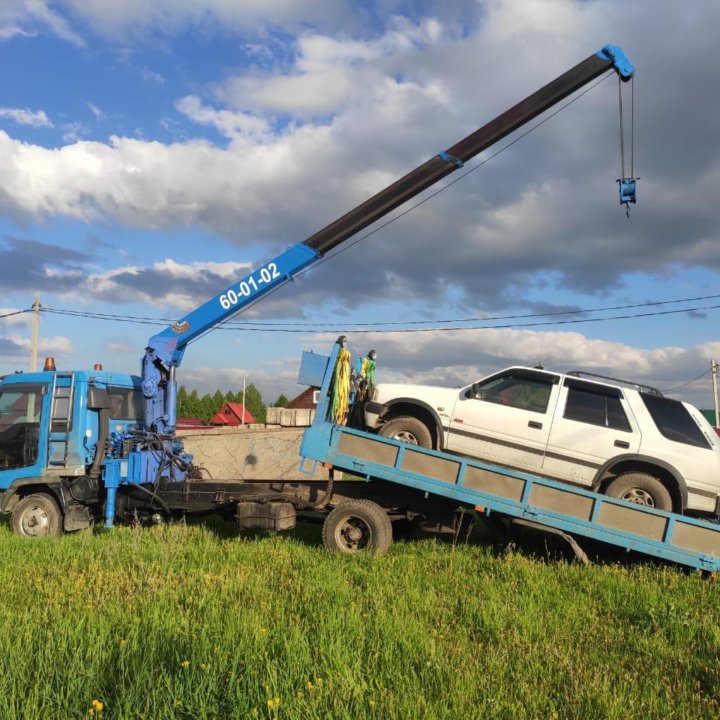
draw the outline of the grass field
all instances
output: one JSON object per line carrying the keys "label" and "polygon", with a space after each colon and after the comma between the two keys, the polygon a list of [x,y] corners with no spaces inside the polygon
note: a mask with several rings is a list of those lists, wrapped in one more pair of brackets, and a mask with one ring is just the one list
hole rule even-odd
{"label": "grass field", "polygon": [[647,564],[578,566],[561,559],[534,558],[521,554],[497,557],[487,545],[450,545],[433,539],[395,544],[386,557],[337,557],[326,554],[313,530],[291,535],[238,537],[223,526],[169,526],[141,529],[122,528],[31,542],[12,537],[6,525],[0,525],[0,718],[270,718],[717,718],[720,714],[720,586],[674,568]]}

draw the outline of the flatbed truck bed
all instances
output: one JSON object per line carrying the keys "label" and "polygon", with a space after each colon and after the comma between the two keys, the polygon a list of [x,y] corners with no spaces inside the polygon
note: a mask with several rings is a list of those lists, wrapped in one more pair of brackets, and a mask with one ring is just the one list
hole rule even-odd
{"label": "flatbed truck bed", "polygon": [[494,515],[577,537],[587,538],[708,572],[720,571],[720,524],[654,509],[534,475],[448,453],[406,444],[361,430],[335,424],[327,419],[331,381],[340,346],[336,344],[330,357],[304,352],[299,381],[313,385],[321,385],[320,399],[313,424],[305,431],[300,452],[303,459],[325,464],[360,476],[373,483],[381,480],[446,505],[449,501],[460,507],[474,508],[487,517]]}

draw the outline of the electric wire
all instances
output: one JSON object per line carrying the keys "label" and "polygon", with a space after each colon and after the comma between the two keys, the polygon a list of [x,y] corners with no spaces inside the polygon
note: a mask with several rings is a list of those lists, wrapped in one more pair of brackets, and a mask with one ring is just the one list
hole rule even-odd
{"label": "electric wire", "polygon": [[[638,303],[590,308],[578,308],[574,309],[511,315],[423,320],[362,322],[352,324],[357,327],[374,327],[400,325],[441,324],[520,319],[601,312],[684,303],[720,298],[720,293],[668,300],[655,300]],[[161,325],[174,323],[176,318],[155,317],[104,313],[43,306],[40,311],[56,314],[96,319]],[[316,327],[327,327],[328,323],[254,321],[250,320],[228,320],[229,325],[250,325],[258,327],[273,326]]]}
{"label": "electric wire", "polygon": [[666,394],[671,394],[681,390],[696,382],[700,380],[712,372],[712,367],[701,374],[694,378],[681,385],[662,391]]}
{"label": "electric wire", "polygon": [[24,309],[7,313],[0,315],[0,319],[4,319],[10,317],[30,312],[32,312],[32,308],[27,308],[29,309]]}
{"label": "electric wire", "polygon": [[[604,317],[584,318],[572,318],[539,322],[516,323],[455,327],[407,328],[397,329],[369,329],[356,325],[352,328],[343,327],[342,331],[357,334],[399,334],[460,331],[469,330],[506,329],[549,326],[623,320],[720,309],[720,304],[640,313],[630,313]],[[236,325],[229,327],[225,324],[213,329],[241,332],[258,332],[296,334],[317,334],[336,331],[335,327],[325,327],[313,331],[304,328],[252,327],[248,326]],[[121,317],[111,317],[97,318],[91,313],[86,314],[79,312],[43,308],[43,311],[63,315],[69,315],[120,322],[128,322],[142,324],[165,325],[165,322],[132,320]],[[520,319],[528,316],[514,316]],[[680,301],[663,301],[667,302],[682,302]],[[638,306],[626,306],[632,308]]]}

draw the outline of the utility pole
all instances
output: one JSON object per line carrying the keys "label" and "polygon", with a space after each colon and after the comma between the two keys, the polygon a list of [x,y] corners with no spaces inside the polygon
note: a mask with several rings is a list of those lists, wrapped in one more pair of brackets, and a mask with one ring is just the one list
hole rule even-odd
{"label": "utility pole", "polygon": [[718,369],[718,365],[715,360],[711,360],[711,367],[713,388],[713,392],[715,415],[715,427],[720,429],[720,411],[718,399],[718,383],[717,379]]}
{"label": "utility pole", "polygon": [[242,408],[241,425],[244,426],[245,422],[246,404],[245,406],[246,398],[246,380],[247,376],[243,374],[243,385],[242,404]]}
{"label": "utility pole", "polygon": [[31,352],[30,357],[30,371],[33,372],[37,370],[37,362],[39,338],[39,332],[40,310],[41,307],[39,298],[36,297],[32,305],[33,316],[32,327]]}

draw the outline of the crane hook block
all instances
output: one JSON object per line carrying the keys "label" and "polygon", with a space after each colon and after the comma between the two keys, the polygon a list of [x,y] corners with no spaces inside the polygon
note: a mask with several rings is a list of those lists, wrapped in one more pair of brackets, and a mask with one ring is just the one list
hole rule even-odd
{"label": "crane hook block", "polygon": [[636,190],[636,186],[638,178],[622,178],[617,180],[619,186],[620,204],[628,205],[637,203]]}

